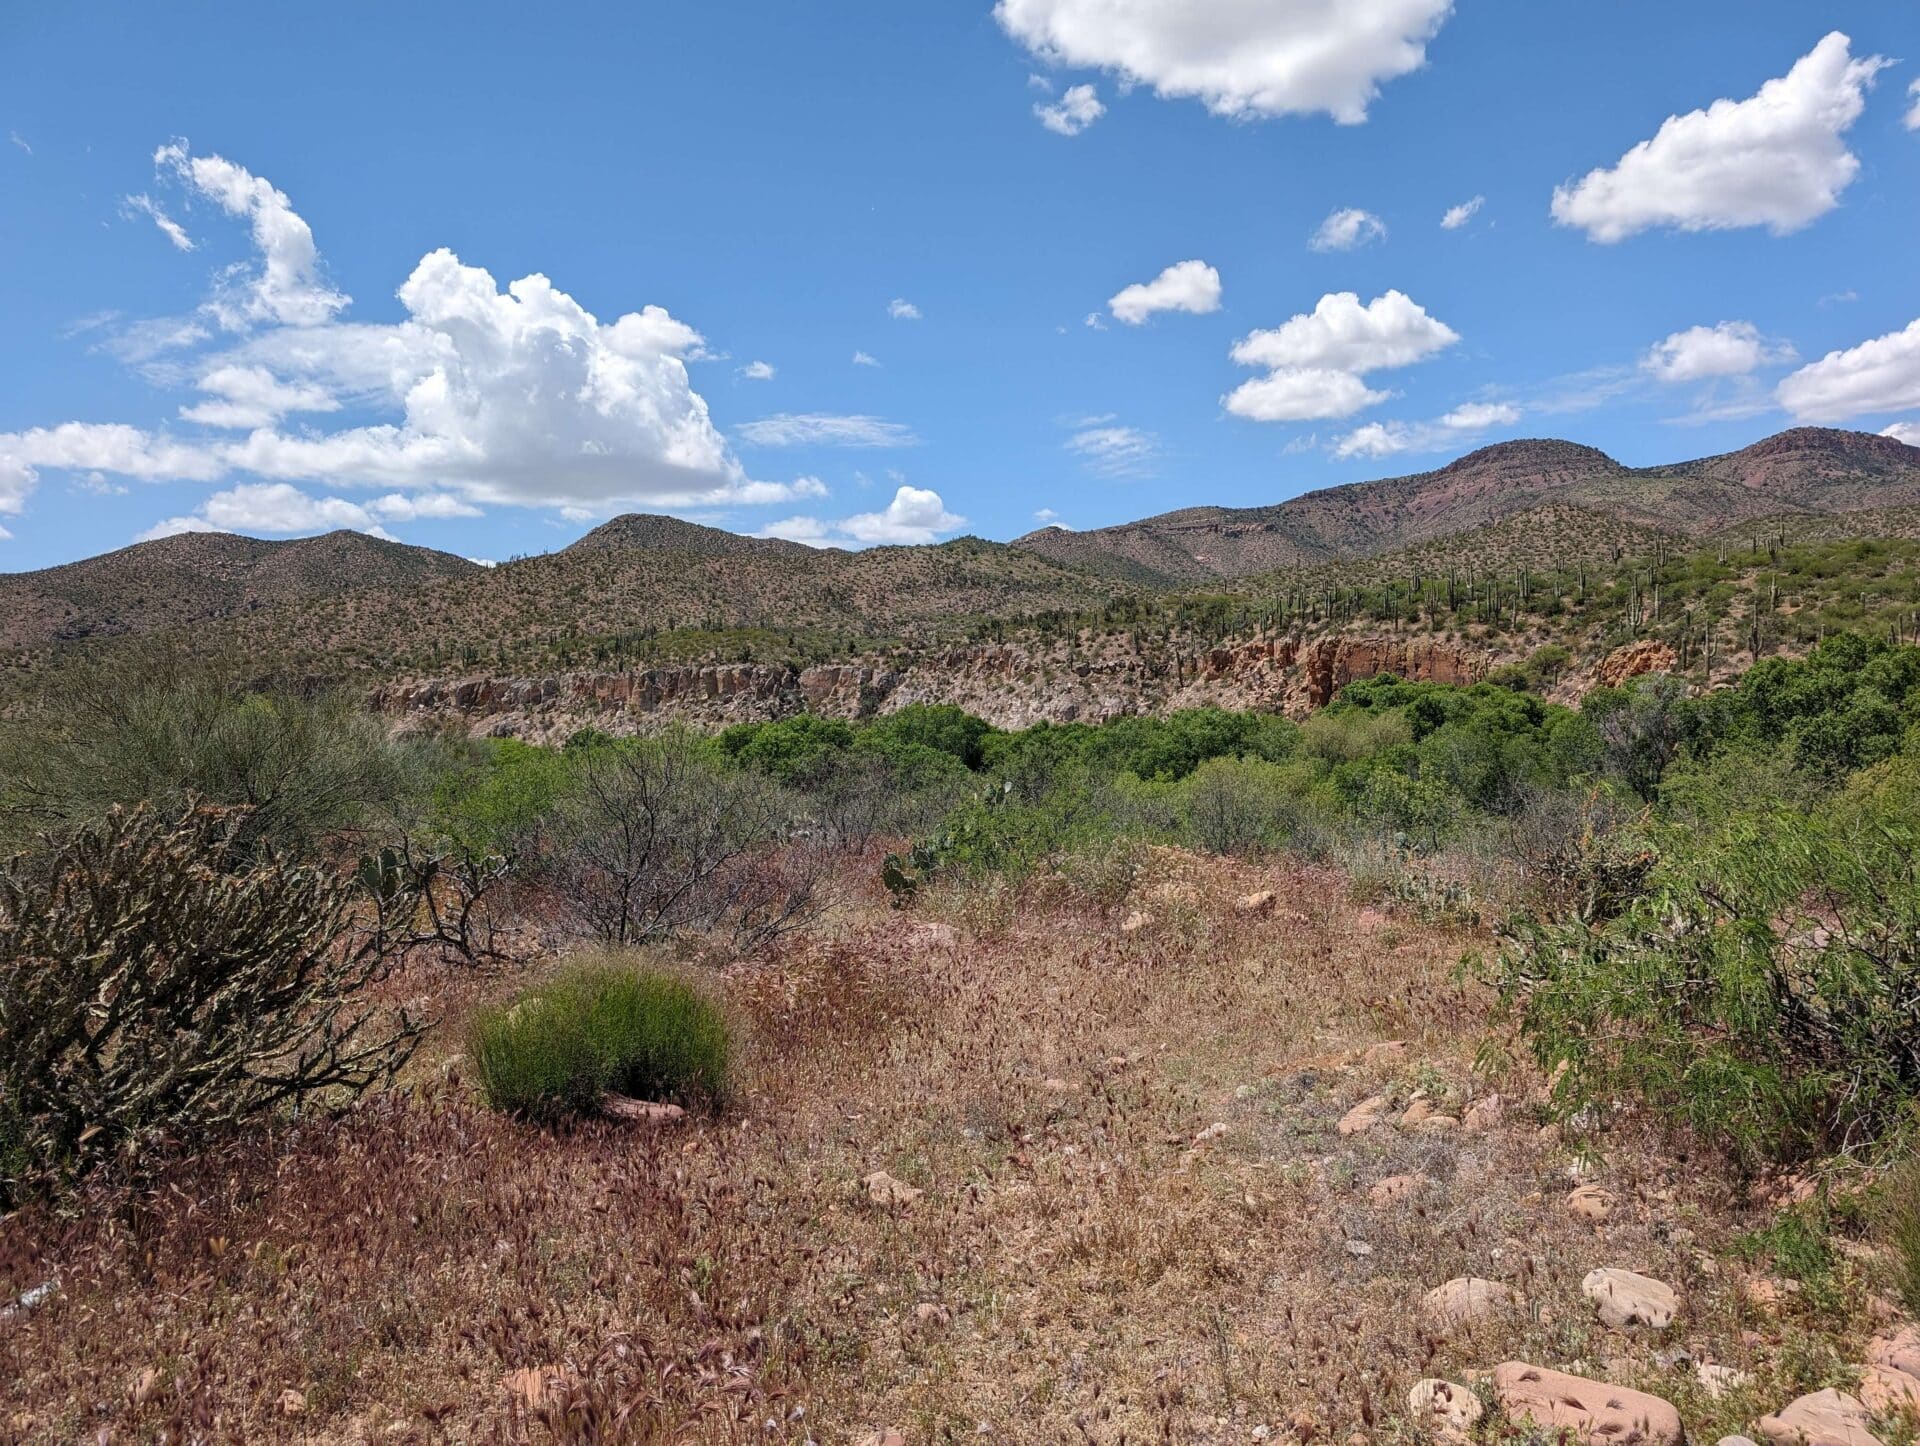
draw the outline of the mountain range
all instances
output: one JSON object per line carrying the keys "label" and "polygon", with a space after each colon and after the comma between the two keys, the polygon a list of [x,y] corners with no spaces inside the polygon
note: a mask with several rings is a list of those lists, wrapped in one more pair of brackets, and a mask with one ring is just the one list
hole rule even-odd
{"label": "mountain range", "polygon": [[1679,542],[1764,526],[1810,536],[1920,534],[1920,450],[1883,435],[1799,427],[1723,456],[1631,469],[1593,448],[1556,440],[1514,441],[1480,449],[1434,471],[1329,488],[1260,508],[1197,507],[1083,533],[1048,527],[1003,545],[975,538],[854,553],[749,537],[655,515],[618,516],[564,549],[487,568],[443,552],[342,532],[282,543],[214,533],[181,534],[41,571],[0,576],[0,643],[20,656],[103,638],[169,631],[287,658],[332,659],[358,671],[426,671],[567,657],[575,639],[605,658],[608,639],[636,640],[622,660],[645,655],[644,640],[675,632],[712,635],[744,629],[810,639],[813,650],[939,640],[994,622],[1098,608],[1128,594],[1211,587],[1256,591],[1268,574],[1376,559],[1507,566],[1636,552],[1661,538]]}
{"label": "mountain range", "polygon": [[1045,527],[1012,544],[1068,565],[1150,586],[1177,586],[1386,553],[1538,513],[1564,527],[1569,508],[1676,538],[1698,537],[1759,520],[1824,517],[1920,505],[1920,450],[1884,435],[1798,427],[1736,452],[1656,467],[1628,468],[1595,448],[1557,440],[1514,441],[1481,448],[1435,471],[1314,491],[1276,505],[1250,508],[1196,507],[1083,533]]}

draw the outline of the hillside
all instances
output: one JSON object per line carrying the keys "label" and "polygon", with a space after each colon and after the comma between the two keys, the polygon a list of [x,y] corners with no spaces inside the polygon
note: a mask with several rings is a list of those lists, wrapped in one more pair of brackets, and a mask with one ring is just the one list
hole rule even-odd
{"label": "hillside", "polygon": [[1753,519],[1788,515],[1829,516],[1920,504],[1920,449],[1877,435],[1799,427],[1733,453],[1651,468],[1629,469],[1595,448],[1548,440],[1516,441],[1483,448],[1434,471],[1316,491],[1274,506],[1234,509],[1203,506],[1079,534],[1054,527],[1027,534],[1012,545],[1066,564],[1143,585],[1179,585],[1372,555],[1457,534],[1547,508],[1579,508],[1628,526],[1692,538]]}
{"label": "hillside", "polygon": [[1264,509],[1195,508],[1084,534],[1050,529],[1005,545],[976,539],[852,552],[749,537],[657,515],[615,517],[562,550],[483,569],[452,556],[342,532],[291,543],[200,533],[146,543],[65,567],[0,579],[4,642],[30,660],[102,638],[187,629],[190,647],[226,649],[302,675],[433,678],[698,663],[816,663],[1054,633],[1088,623],[1134,632],[1184,628],[1194,593],[1228,591],[1260,613],[1329,620],[1357,590],[1389,588],[1371,606],[1394,618],[1393,596],[1455,578],[1480,598],[1478,579],[1565,573],[1555,597],[1641,558],[1715,548],[1913,535],[1920,526],[1920,449],[1865,434],[1799,428],[1726,455],[1655,468],[1627,469],[1593,448],[1552,441],[1515,442],[1480,450],[1434,472],[1324,490]]}
{"label": "hillside", "polygon": [[79,562],[28,573],[0,575],[0,646],[26,650],[51,643],[140,633],[256,614],[290,604],[309,605],[317,600],[371,590],[402,592],[484,572],[479,566],[453,555],[342,530],[294,541],[269,541],[222,533],[189,533],[138,544]]}

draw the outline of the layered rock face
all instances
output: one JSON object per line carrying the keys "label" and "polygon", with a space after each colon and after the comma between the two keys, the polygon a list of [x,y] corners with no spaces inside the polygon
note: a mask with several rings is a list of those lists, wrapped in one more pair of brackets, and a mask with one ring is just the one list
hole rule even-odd
{"label": "layered rock face", "polygon": [[1037,722],[1093,722],[1207,706],[1276,712],[1298,717],[1325,705],[1348,683],[1388,672],[1412,680],[1467,684],[1484,677],[1492,659],[1484,652],[1449,643],[1342,636],[1305,641],[1292,637],[1263,638],[1195,654],[1157,655],[1118,649],[1101,652],[1061,645],[1047,652],[1010,644],[970,646],[903,660],[860,659],[808,667],[766,663],[709,664],[529,677],[486,676],[401,681],[374,689],[369,702],[377,713],[400,719],[456,722],[478,733],[553,742],[586,725],[626,733],[676,721],[708,728],[808,713],[853,720],[920,703],[957,705],[1003,728],[1022,728]]}

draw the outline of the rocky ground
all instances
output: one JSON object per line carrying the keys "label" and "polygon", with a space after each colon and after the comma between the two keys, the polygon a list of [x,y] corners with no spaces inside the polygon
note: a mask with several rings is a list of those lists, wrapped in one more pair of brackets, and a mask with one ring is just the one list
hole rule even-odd
{"label": "rocky ground", "polygon": [[1540,1079],[1488,1040],[1487,1001],[1455,967],[1487,940],[1358,903],[1341,875],[1292,862],[1258,868],[1154,850],[1120,855],[1025,885],[936,892],[905,916],[857,889],[829,929],[724,972],[745,1049],[737,1097],[722,1115],[541,1132],[487,1113],[463,1080],[458,1018],[511,981],[411,978],[447,1017],[407,1096],[194,1162],[139,1199],[93,1198],[77,1220],[22,1216],[0,1225],[0,1300],[41,1290],[0,1325],[0,1433],[19,1440],[548,1440],[1394,1442],[1442,1436],[1497,1440],[1562,1426],[1590,1443],[1761,1436],[1863,1445],[1912,1439],[1892,1408],[1920,1384],[1920,1339],[1883,1293],[1886,1263],[1862,1240],[1800,1279],[1778,1230],[1819,1186],[1790,1180],[1740,1186],[1721,1161],[1620,1108],[1565,1129],[1548,1121]]}

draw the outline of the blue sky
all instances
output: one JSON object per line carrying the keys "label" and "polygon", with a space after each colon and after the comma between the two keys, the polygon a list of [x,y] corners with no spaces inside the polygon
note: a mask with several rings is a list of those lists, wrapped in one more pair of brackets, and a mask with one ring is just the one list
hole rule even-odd
{"label": "blue sky", "polygon": [[6,6],[0,25],[0,570],[38,568],[186,526],[285,536],[348,524],[486,559],[559,547],[610,514],[647,509],[842,546],[1108,523],[1197,503],[1265,504],[1326,484],[1425,469],[1505,436],[1568,436],[1639,464],[1727,450],[1795,422],[1920,431],[1920,13],[1910,4],[1745,0],[1564,6],[1517,0],[970,0],[687,5]]}

